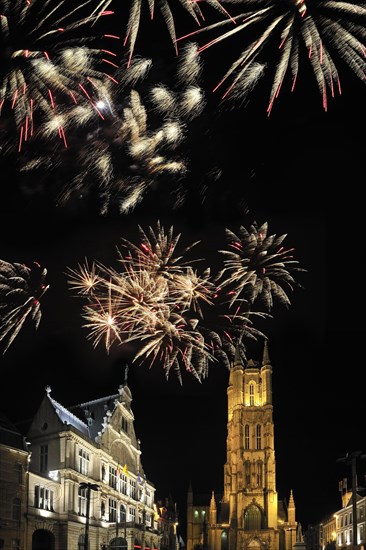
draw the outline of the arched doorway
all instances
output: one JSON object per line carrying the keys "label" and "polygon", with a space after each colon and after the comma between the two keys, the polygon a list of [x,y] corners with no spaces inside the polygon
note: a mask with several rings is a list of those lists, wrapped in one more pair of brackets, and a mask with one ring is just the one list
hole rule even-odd
{"label": "arched doorway", "polygon": [[110,541],[110,549],[117,550],[127,550],[127,540],[121,537],[118,537]]}
{"label": "arched doorway", "polygon": [[43,529],[39,529],[34,532],[32,536],[32,550],[55,550],[55,539],[54,535],[50,531]]}

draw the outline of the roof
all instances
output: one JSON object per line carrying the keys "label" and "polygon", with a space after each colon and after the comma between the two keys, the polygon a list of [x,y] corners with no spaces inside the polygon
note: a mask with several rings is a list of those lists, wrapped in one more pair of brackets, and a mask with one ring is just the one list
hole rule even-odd
{"label": "roof", "polygon": [[17,449],[24,451],[28,451],[25,437],[21,434],[14,424],[0,411],[0,444]]}
{"label": "roof", "polygon": [[104,430],[106,418],[111,415],[114,410],[116,405],[116,401],[123,399],[124,407],[132,414],[130,404],[132,399],[130,389],[125,385],[120,387],[119,393],[110,395],[78,404],[67,408],[62,405],[51,397],[51,388],[47,385],[46,390],[48,399],[56,413],[62,424],[72,426],[84,435],[93,440]]}

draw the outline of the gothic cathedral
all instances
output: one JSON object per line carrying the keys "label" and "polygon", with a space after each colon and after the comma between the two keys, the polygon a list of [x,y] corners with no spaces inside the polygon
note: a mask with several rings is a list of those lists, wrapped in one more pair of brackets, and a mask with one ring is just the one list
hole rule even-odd
{"label": "gothic cathedral", "polygon": [[269,357],[267,343],[265,342],[261,364],[250,360],[243,366],[238,349],[231,367],[227,392],[228,413],[227,434],[227,457],[224,469],[224,491],[221,501],[217,503],[213,492],[210,501],[203,505],[195,505],[191,484],[188,491],[187,506],[187,550],[292,550],[298,538],[298,525],[295,519],[295,507],[292,490],[287,503],[279,500],[276,488],[276,472],[272,394],[272,368]]}

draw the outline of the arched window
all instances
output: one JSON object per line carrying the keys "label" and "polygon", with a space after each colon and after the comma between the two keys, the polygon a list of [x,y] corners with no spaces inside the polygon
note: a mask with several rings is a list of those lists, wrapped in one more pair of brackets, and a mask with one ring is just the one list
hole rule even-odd
{"label": "arched window", "polygon": [[[85,534],[81,534],[78,539],[78,550],[86,550],[85,545]],[[89,546],[89,544],[88,543],[88,548]],[[89,550],[89,548],[88,549]]]}
{"label": "arched window", "polygon": [[262,461],[258,461],[256,464],[256,469],[257,485],[258,487],[262,487],[263,485],[263,465]]}
{"label": "arched window", "polygon": [[246,450],[250,449],[250,431],[249,426],[247,423],[244,428],[244,447]]}
{"label": "arched window", "polygon": [[227,532],[228,531],[224,530],[221,535],[221,550],[227,550],[228,548],[228,537]]}
{"label": "arched window", "polygon": [[258,424],[256,427],[256,449],[259,450],[261,449],[261,425]]}
{"label": "arched window", "polygon": [[251,383],[249,386],[249,390],[250,406],[254,406],[255,402],[254,403],[255,387],[254,383]]}
{"label": "arched window", "polygon": [[244,529],[250,531],[260,530],[262,525],[262,515],[260,509],[255,504],[251,504],[244,513]]}

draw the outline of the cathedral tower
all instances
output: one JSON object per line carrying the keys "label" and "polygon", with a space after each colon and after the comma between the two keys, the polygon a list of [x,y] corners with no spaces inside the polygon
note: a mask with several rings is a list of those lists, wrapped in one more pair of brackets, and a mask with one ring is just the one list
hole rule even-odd
{"label": "cathedral tower", "polygon": [[[296,539],[290,535],[296,532],[295,505],[292,491],[288,507],[285,502],[279,501],[276,489],[276,469],[272,393],[272,368],[269,356],[267,342],[265,342],[261,362],[250,360],[244,366],[238,348],[231,366],[227,390],[228,418],[227,429],[226,462],[224,466],[224,485],[223,496],[217,509],[213,493],[205,515],[209,522],[207,526],[207,542],[208,550],[291,550]],[[187,533],[187,550],[197,549],[203,545],[191,540]],[[194,511],[192,487],[187,512],[193,517]]]}

